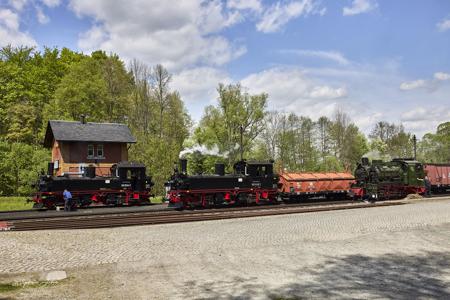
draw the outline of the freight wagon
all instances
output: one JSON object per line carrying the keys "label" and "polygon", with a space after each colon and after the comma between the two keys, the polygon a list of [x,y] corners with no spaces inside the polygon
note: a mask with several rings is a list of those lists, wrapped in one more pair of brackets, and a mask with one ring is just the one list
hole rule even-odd
{"label": "freight wagon", "polygon": [[450,192],[450,164],[434,164],[428,163],[424,165],[425,172],[426,172],[431,185],[431,191],[433,194]]}
{"label": "freight wagon", "polygon": [[290,200],[297,201],[306,200],[312,198],[341,199],[347,198],[355,179],[351,173],[341,172],[313,173],[308,172],[306,173],[284,173],[280,174],[280,182],[279,195],[282,200]]}

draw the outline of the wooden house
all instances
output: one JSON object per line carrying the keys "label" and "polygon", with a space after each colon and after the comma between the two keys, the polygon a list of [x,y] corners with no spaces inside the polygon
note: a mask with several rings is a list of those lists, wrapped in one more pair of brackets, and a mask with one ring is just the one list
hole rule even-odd
{"label": "wooden house", "polygon": [[104,176],[109,175],[111,166],[116,163],[128,160],[128,146],[132,143],[136,143],[136,139],[132,135],[130,130],[127,125],[116,123],[100,123],[86,122],[84,118],[80,121],[60,121],[52,120],[48,122],[44,142],[44,146],[52,149],[52,161],[54,164],[54,171],[57,176],[66,174],[73,175],[82,174],[86,166],[95,166],[97,175]]}

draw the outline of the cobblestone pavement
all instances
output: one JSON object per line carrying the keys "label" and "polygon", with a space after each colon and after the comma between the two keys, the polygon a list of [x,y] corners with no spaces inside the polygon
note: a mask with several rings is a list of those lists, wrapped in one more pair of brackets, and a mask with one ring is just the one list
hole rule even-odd
{"label": "cobblestone pavement", "polygon": [[51,287],[23,289],[8,295],[19,298],[75,298],[150,299],[221,298],[260,299],[284,297],[329,298],[450,298],[450,198],[446,200],[417,201],[407,205],[375,208],[205,222],[105,229],[65,231],[15,232],[0,233],[0,274],[0,282],[50,270],[65,270],[71,278],[66,282]]}

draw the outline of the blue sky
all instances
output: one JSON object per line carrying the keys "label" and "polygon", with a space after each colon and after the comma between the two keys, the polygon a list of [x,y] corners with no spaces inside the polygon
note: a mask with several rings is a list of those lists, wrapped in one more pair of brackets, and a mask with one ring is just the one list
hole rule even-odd
{"label": "blue sky", "polygon": [[129,0],[125,1],[91,0],[0,0],[0,47],[7,44],[59,47],[66,47],[87,53],[97,49],[118,53],[126,62],[135,58],[149,65],[163,63],[173,74],[172,88],[179,90],[194,120],[199,120],[206,105],[215,103],[217,95],[215,88],[219,82],[229,83],[240,82],[252,93],[267,92],[269,96],[269,108],[306,115],[316,120],[321,115],[332,117],[336,107],[344,110],[363,131],[368,133],[375,122],[383,120],[403,124],[407,129],[420,136],[435,129],[440,122],[450,121],[450,0],[303,0],[269,1],[254,0],[202,1],[197,0],[171,1]]}

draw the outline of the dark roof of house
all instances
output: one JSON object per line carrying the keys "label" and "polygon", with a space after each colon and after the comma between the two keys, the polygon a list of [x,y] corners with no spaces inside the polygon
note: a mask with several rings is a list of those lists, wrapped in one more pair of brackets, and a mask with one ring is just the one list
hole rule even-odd
{"label": "dark roof of house", "polygon": [[136,139],[132,135],[130,130],[127,125],[116,123],[97,123],[89,122],[83,123],[75,121],[60,121],[50,120],[48,124],[44,141],[44,147],[52,147],[53,139],[59,141],[74,141],[97,142],[108,142],[131,143],[136,143]]}

